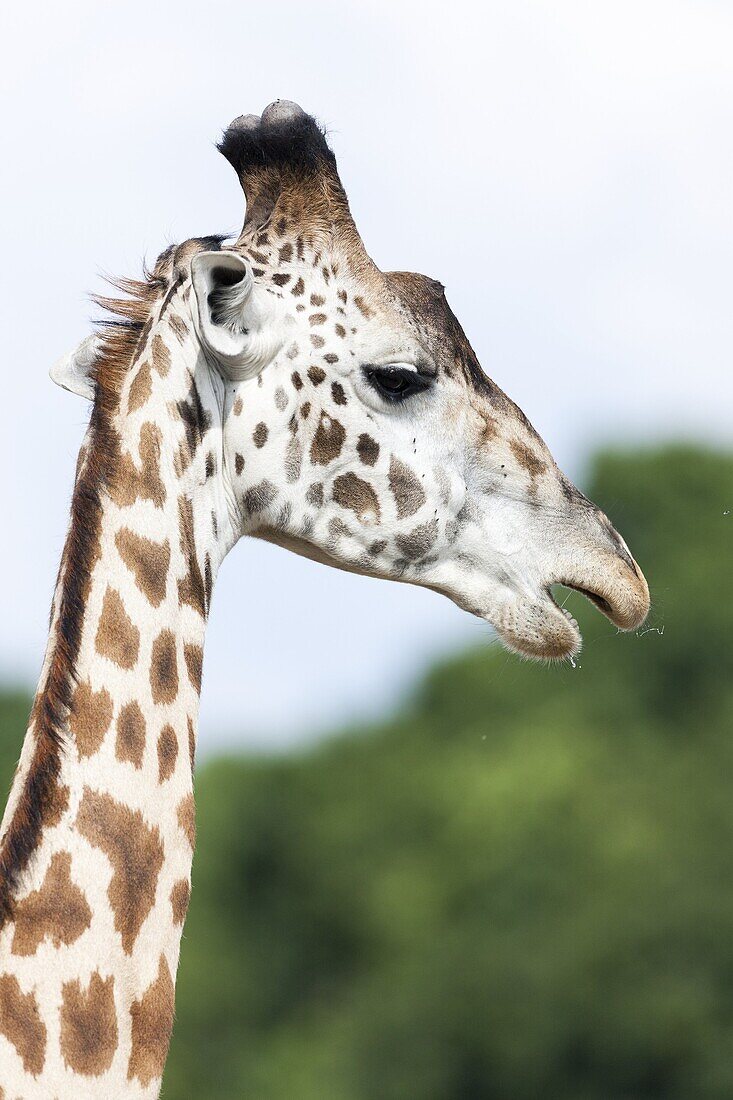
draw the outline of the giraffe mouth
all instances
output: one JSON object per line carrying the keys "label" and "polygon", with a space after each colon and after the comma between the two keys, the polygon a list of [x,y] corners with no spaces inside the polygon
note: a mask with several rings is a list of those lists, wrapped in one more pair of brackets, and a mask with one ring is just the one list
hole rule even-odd
{"label": "giraffe mouth", "polygon": [[[564,587],[577,592],[586,598],[594,605],[608,618],[614,622],[614,610],[608,601],[598,593],[582,586],[564,581],[559,583]],[[549,591],[550,598],[556,603],[555,597]],[[558,605],[559,609],[564,611],[565,609]]]}
{"label": "giraffe mouth", "polygon": [[593,585],[576,577],[563,576],[547,584],[534,596],[527,592],[509,600],[491,620],[502,642],[510,649],[526,657],[552,661],[572,658],[580,651],[582,639],[578,623],[570,611],[559,603],[551,589],[554,584],[579,592],[620,630],[632,630],[642,625],[649,609],[649,594],[645,579],[636,566],[632,567],[620,562],[601,572],[593,572]]}
{"label": "giraffe mouth", "polygon": [[619,559],[620,564],[616,571],[602,583],[595,584],[591,587],[569,578],[563,578],[557,582],[565,587],[578,592],[591,602],[606,617],[621,630],[627,631],[640,627],[648,614],[650,604],[648,587],[645,579],[633,559]]}

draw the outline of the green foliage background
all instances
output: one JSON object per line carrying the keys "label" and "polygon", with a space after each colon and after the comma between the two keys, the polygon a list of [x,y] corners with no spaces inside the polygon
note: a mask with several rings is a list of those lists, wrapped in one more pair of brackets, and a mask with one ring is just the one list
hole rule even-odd
{"label": "green foliage background", "polygon": [[[178,987],[177,1020],[163,1094],[165,1100],[252,1098],[256,1100],[532,1100],[540,1096],[576,1100],[731,1098],[733,1089],[733,592],[731,577],[733,456],[690,448],[600,454],[587,489],[623,532],[649,578],[655,605],[648,628],[623,638],[575,593],[569,603],[582,625],[586,646],[577,668],[532,666],[485,644],[432,670],[394,719],[373,728],[346,731],[305,752],[272,758],[244,756],[207,761],[197,775],[199,839]],[[27,698],[7,695],[0,705],[0,776],[7,785],[27,717]]]}

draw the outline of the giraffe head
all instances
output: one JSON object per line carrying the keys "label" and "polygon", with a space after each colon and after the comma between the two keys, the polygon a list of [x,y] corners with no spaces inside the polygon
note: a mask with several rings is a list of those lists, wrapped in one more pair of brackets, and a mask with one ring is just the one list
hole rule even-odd
{"label": "giraffe head", "polygon": [[534,658],[561,658],[577,652],[581,641],[576,622],[553,600],[552,585],[563,584],[585,593],[620,629],[638,627],[650,607],[647,585],[624,542],[604,514],[568,481],[521,410],[485,375],[438,282],[417,273],[382,273],[367,255],[351,216],[334,158],[317,123],[294,104],[279,100],[259,115],[242,116],[230,125],[219,148],[237,172],[246,197],[246,218],[239,239],[225,247],[190,242],[176,251],[175,263],[194,288],[187,300],[197,344],[196,371],[216,393],[222,453],[219,471],[233,531],[270,541],[337,568],[430,587],[492,624],[507,647]]}

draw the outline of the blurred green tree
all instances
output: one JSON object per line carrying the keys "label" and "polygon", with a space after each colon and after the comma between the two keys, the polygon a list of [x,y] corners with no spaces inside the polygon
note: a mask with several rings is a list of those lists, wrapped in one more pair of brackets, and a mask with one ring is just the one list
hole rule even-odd
{"label": "blurred green tree", "polygon": [[4,812],[6,800],[20,753],[27,726],[32,700],[29,693],[20,689],[5,688],[0,690],[0,803]]}

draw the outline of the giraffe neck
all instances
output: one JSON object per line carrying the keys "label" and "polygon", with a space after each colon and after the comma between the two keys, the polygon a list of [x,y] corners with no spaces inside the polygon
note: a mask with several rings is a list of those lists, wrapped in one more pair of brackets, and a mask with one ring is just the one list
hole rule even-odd
{"label": "giraffe neck", "polygon": [[[168,1046],[180,939],[188,901],[195,828],[192,777],[205,625],[214,576],[228,545],[226,510],[214,472],[222,456],[215,412],[217,397],[207,373],[197,372],[197,357],[174,295],[140,340],[136,361],[121,387],[116,409],[100,432],[97,406],[79,464],[71,525],[54,600],[48,652],[4,826],[3,857],[18,856],[4,894],[14,893],[0,937],[0,1082],[12,1096],[157,1096]],[[40,806],[32,804],[40,773],[51,775]],[[69,663],[66,700],[57,682],[64,659]],[[106,451],[107,468],[100,467],[99,449]],[[59,725],[46,729],[50,712]],[[41,821],[34,831],[31,808]],[[79,531],[80,521],[96,529]]]}

